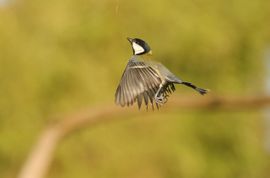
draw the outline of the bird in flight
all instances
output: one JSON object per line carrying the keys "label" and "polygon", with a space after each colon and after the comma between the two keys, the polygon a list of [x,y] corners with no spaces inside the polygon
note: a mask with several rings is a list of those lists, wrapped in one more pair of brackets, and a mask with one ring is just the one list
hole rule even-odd
{"label": "bird in flight", "polygon": [[197,91],[202,95],[206,94],[208,90],[200,88],[189,82],[184,81],[177,77],[164,66],[160,63],[149,60],[149,57],[152,53],[151,49],[147,43],[143,40],[138,38],[127,38],[131,45],[132,46],[133,54],[127,64],[115,93],[115,104],[123,106],[130,106],[137,102],[139,110],[144,100],[147,110],[149,104],[153,108],[151,109],[158,108],[167,102],[169,94],[176,90],[174,84],[182,84],[191,88]]}

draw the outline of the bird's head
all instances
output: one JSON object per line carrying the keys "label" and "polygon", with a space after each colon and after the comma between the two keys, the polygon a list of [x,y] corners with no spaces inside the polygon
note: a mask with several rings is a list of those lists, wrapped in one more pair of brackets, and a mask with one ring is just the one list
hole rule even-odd
{"label": "bird's head", "polygon": [[150,47],[144,40],[137,38],[130,38],[128,37],[127,39],[131,44],[134,56],[135,55],[151,54],[152,54],[151,48]]}

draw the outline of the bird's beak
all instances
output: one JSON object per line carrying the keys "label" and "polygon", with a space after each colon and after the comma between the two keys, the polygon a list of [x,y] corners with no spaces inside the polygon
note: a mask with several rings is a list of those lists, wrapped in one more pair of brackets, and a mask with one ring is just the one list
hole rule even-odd
{"label": "bird's beak", "polygon": [[133,40],[133,39],[129,37],[127,37],[127,39],[131,44]]}

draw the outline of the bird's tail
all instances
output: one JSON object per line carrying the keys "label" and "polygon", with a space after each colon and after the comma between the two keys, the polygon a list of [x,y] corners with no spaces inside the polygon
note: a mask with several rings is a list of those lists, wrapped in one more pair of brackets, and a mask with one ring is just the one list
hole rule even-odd
{"label": "bird's tail", "polygon": [[189,82],[186,82],[182,81],[181,84],[183,84],[194,89],[202,95],[206,94],[209,90],[201,88],[198,87]]}

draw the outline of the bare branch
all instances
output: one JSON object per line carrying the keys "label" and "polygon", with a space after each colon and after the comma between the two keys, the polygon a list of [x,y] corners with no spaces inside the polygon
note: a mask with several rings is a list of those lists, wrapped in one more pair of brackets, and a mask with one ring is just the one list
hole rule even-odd
{"label": "bare branch", "polygon": [[[72,133],[76,130],[86,127],[105,122],[112,121],[116,119],[132,117],[146,111],[139,111],[135,108],[123,108],[113,105],[105,105],[77,112],[77,113],[64,117],[60,122],[50,126],[42,133],[32,151],[29,155],[21,170],[18,175],[18,178],[41,178],[45,177],[50,165],[53,158],[55,149],[56,149],[58,144],[63,138],[65,136]],[[201,98],[195,97],[175,98],[170,98],[170,101],[161,109],[171,109],[188,108],[192,109],[199,108],[212,108],[235,109],[241,109],[260,108],[266,106],[270,104],[270,97],[216,97],[210,96]],[[148,114],[152,114],[149,111]],[[124,115],[129,117],[123,117]]]}

